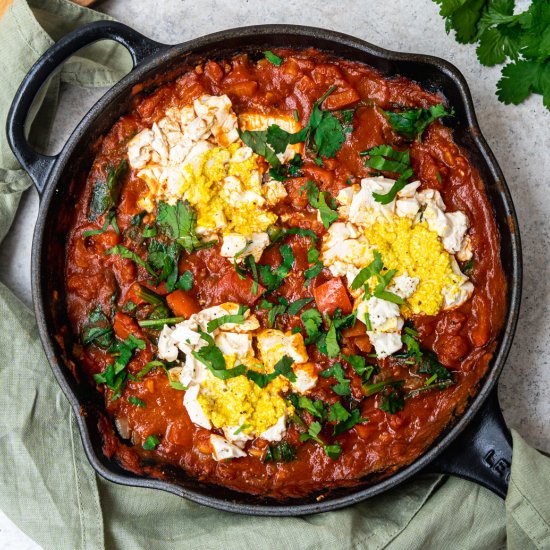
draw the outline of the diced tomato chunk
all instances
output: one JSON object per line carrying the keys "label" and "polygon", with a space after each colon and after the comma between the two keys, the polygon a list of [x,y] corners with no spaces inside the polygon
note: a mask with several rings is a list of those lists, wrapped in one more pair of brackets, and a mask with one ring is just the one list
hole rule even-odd
{"label": "diced tomato chunk", "polygon": [[328,110],[338,110],[349,106],[357,102],[361,99],[359,95],[356,90],[351,88],[344,91],[338,93],[334,93],[328,96],[323,103],[323,107]]}
{"label": "diced tomato chunk", "polygon": [[365,353],[369,353],[373,350],[372,344],[368,335],[364,334],[366,335],[355,337],[353,340],[353,342],[361,352]]}
{"label": "diced tomato chunk", "polygon": [[331,315],[333,314],[338,307],[344,314],[348,314],[352,312],[352,305],[349,298],[347,290],[339,277],[333,278],[314,289],[313,293],[318,309],[321,313]]}
{"label": "diced tomato chunk", "polygon": [[113,328],[116,335],[120,339],[124,340],[128,338],[130,334],[134,334],[139,332],[139,328],[135,320],[127,315],[118,311],[117,311],[114,318]]}
{"label": "diced tomato chunk", "polygon": [[188,318],[193,314],[200,312],[200,307],[192,294],[180,289],[178,289],[167,295],[166,298],[167,303],[177,317],[183,317]]}
{"label": "diced tomato chunk", "polygon": [[352,338],[360,336],[364,336],[366,333],[366,328],[365,324],[357,320],[353,326],[346,328],[342,330],[342,336],[345,338]]}
{"label": "diced tomato chunk", "polygon": [[235,270],[230,270],[219,280],[216,286],[217,296],[218,302],[224,302],[231,301],[247,305],[253,305],[263,293],[266,289],[259,283],[257,291],[254,295],[253,290],[254,281],[248,277],[241,279]]}

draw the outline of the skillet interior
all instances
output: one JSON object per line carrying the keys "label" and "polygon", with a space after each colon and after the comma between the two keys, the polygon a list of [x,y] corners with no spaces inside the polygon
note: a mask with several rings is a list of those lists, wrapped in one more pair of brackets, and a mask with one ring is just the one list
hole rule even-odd
{"label": "skillet interior", "polygon": [[[479,131],[468,89],[462,76],[454,67],[436,58],[389,52],[344,35],[316,29],[275,25],[232,30],[212,35],[172,47],[143,63],[112,89],[92,108],[70,138],[52,172],[42,202],[33,245],[33,295],[41,337],[57,378],[77,415],[85,449],[91,463],[100,474],[112,481],[129,485],[162,489],[204,504],[231,511],[264,515],[293,515],[330,510],[358,502],[392,487],[421,469],[443,450],[464,428],[484,401],[499,375],[509,348],[518,314],[521,273],[519,238],[514,210],[501,172]],[[400,74],[418,82],[427,90],[440,90],[455,109],[457,115],[448,122],[454,130],[455,141],[466,150],[486,185],[486,191],[494,211],[501,238],[501,260],[508,284],[507,317],[491,367],[479,392],[455,426],[448,429],[431,449],[412,464],[380,482],[370,479],[355,487],[334,490],[320,502],[316,501],[317,493],[302,499],[283,502],[240,493],[189,478],[178,472],[170,472],[171,481],[160,481],[131,474],[104,456],[97,421],[102,405],[98,393],[85,382],[78,384],[78,369],[63,351],[72,349],[72,340],[65,311],[64,288],[65,237],[71,221],[74,204],[93,159],[93,145],[130,106],[134,84],[146,82],[146,90],[172,79],[204,59],[219,59],[245,51],[256,57],[260,51],[276,47],[314,47],[335,55],[369,64],[386,76]],[[76,380],[69,370],[76,372]]]}

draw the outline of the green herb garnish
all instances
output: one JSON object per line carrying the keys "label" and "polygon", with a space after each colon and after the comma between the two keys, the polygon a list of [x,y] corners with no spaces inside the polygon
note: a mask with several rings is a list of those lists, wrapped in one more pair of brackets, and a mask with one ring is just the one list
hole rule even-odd
{"label": "green herb garnish", "polygon": [[130,396],[128,399],[129,402],[134,405],[144,408],[146,407],[146,405],[144,401],[134,396]]}
{"label": "green herb garnish", "polygon": [[389,111],[383,111],[387,118],[393,130],[402,135],[408,139],[412,140],[416,137],[420,141],[425,130],[431,123],[440,118],[446,116],[452,116],[454,113],[453,109],[447,112],[442,104],[437,104],[428,108],[408,109],[397,112]]}
{"label": "green herb garnish", "polygon": [[267,450],[265,455],[264,462],[290,462],[296,459],[297,454],[297,450],[295,446],[290,444],[285,441],[283,441],[274,445],[270,445]]}
{"label": "green herb garnish", "polygon": [[366,166],[374,169],[398,173],[399,175],[392,187],[386,194],[372,193],[374,200],[382,204],[388,204],[394,200],[398,192],[402,190],[407,185],[408,181],[414,174],[410,164],[410,154],[409,150],[399,151],[388,145],[381,145],[360,154],[369,156],[365,163]]}
{"label": "green herb garnish", "polygon": [[154,450],[160,443],[158,436],[150,435],[143,444],[143,449],[148,450]]}
{"label": "green herb garnish", "polygon": [[95,183],[92,192],[89,208],[89,219],[94,222],[98,217],[116,206],[120,191],[120,178],[125,173],[128,166],[126,159],[122,159],[116,168],[110,168],[105,182],[99,182]]}
{"label": "green herb garnish", "polygon": [[279,66],[280,66],[283,60],[271,51],[264,51],[265,58],[270,62],[278,67]]}
{"label": "green herb garnish", "polygon": [[[318,210],[323,224],[326,229],[332,223],[338,219],[338,214],[333,200],[329,193],[325,192],[320,192],[316,184],[313,180],[309,180],[306,184],[307,195],[310,205]],[[327,199],[331,204],[330,206],[327,202]]]}

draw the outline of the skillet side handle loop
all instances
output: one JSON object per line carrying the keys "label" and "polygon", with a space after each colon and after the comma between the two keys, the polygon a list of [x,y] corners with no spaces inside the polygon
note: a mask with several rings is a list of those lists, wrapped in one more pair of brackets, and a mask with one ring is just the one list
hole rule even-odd
{"label": "skillet side handle loop", "polygon": [[112,21],[99,21],[77,29],[64,37],[45,52],[33,66],[23,80],[13,100],[6,122],[6,131],[10,147],[21,164],[31,177],[39,193],[42,194],[50,173],[58,157],[38,153],[29,145],[25,133],[25,125],[28,113],[37,94],[50,75],[67,59],[82,48],[97,41],[108,39],[118,42],[129,50],[135,67],[150,56],[170,47],[151,40],[123,24]]}
{"label": "skillet side handle loop", "polygon": [[495,386],[482,407],[469,425],[449,447],[429,466],[429,471],[434,472],[455,475],[480,484],[489,489],[504,499],[507,493],[511,470],[512,454],[512,438],[510,432],[505,423],[498,401],[497,390]]}

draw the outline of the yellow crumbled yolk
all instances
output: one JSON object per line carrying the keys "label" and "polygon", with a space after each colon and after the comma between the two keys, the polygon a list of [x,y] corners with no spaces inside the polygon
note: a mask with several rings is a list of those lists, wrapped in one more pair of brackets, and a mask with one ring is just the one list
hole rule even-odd
{"label": "yellow crumbled yolk", "polygon": [[240,146],[235,142],[226,148],[216,147],[207,151],[200,156],[197,171],[189,164],[184,167],[184,176],[178,194],[187,197],[190,203],[196,209],[198,226],[214,229],[219,226],[220,214],[224,216],[227,225],[222,229],[225,234],[234,232],[242,234],[264,231],[277,220],[276,214],[261,209],[257,202],[253,201],[235,204],[230,198],[228,193],[221,193],[224,186],[224,177],[233,176],[240,180],[241,192],[252,192],[263,198],[265,192],[261,184],[261,178],[259,174],[258,157],[255,153],[249,158],[241,162],[230,159]]}
{"label": "yellow crumbled yolk", "polygon": [[460,279],[453,271],[451,265],[451,256],[444,248],[437,234],[429,229],[425,222],[414,225],[411,219],[395,217],[390,221],[378,221],[364,230],[369,243],[381,254],[385,268],[397,270],[396,276],[402,275],[405,271],[411,277],[417,277],[420,281],[414,293],[406,301],[406,305],[400,307],[404,316],[423,313],[429,315],[437,315],[443,304],[442,290],[446,287],[458,286]]}
{"label": "yellow crumbled yolk", "polygon": [[[269,383],[266,387],[262,388],[245,376],[239,376],[226,380],[222,380],[209,374],[201,384],[201,391],[197,400],[215,428],[243,426],[242,432],[248,434],[254,434],[258,435],[274,425],[285,412],[292,414],[294,409],[286,403],[282,396],[282,392],[289,390],[289,384],[286,378],[279,376]],[[227,368],[233,368],[235,361],[235,357],[225,356]],[[258,368],[259,363],[255,360],[250,364],[246,361],[248,368]]]}

